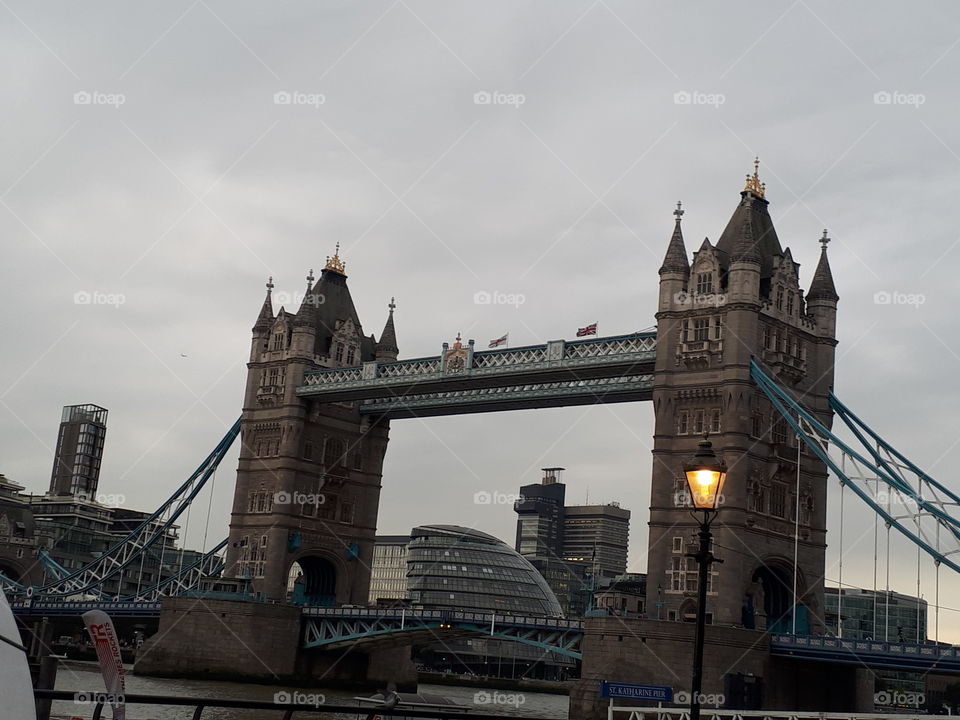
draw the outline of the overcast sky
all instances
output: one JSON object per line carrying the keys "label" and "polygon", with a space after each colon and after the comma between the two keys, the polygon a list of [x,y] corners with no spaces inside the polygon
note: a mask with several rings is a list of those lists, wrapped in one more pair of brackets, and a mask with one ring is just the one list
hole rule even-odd
{"label": "overcast sky", "polygon": [[[674,204],[682,199],[688,251],[721,234],[757,153],[778,234],[801,264],[801,282],[808,287],[825,227],[840,300],[836,386],[839,396],[934,475],[956,488],[949,459],[957,456],[958,228],[960,22],[955,4],[795,3],[480,2],[164,3],[37,3],[9,0],[0,7],[2,90],[0,193],[3,352],[0,397],[0,471],[37,493],[47,490],[61,406],[92,402],[110,409],[101,492],[122,494],[130,507],[153,509],[196,466],[240,413],[251,329],[272,274],[278,296],[298,294],[338,241],[365,333],[381,333],[390,296],[397,296],[396,322],[401,358],[434,354],[459,331],[482,344],[509,331],[512,345],[573,337],[576,327],[598,320],[601,336],[652,326],[659,267],[672,228]],[[630,568],[645,570],[652,414],[647,404],[627,404],[394,422],[384,476],[379,531],[405,534],[414,524],[446,522],[478,527],[512,542],[516,517],[509,505],[476,506],[472,496],[479,490],[510,492],[539,478],[541,466],[565,466],[570,501],[617,501],[633,511]],[[845,562],[843,582],[873,587],[873,520],[849,502],[844,543],[869,531]],[[236,451],[218,474],[209,537],[226,535]],[[896,589],[914,592],[916,569],[905,546],[893,572]],[[474,304],[478,290],[522,295],[519,306]],[[943,612],[940,634],[960,641],[960,612]],[[828,577],[836,579],[838,514],[832,510]],[[904,304],[875,302],[877,292],[921,295]],[[946,570],[941,573],[941,603],[960,588]],[[932,563],[924,562],[924,595],[934,599]],[[196,516],[188,537],[200,545]]]}

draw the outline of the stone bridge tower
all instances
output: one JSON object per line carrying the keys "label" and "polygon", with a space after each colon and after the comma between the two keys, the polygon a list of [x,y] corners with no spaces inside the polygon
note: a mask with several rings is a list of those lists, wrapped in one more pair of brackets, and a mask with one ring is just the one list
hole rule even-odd
{"label": "stone bridge tower", "polygon": [[793,620],[794,521],[799,510],[797,601],[797,632],[815,631],[822,626],[826,535],[827,468],[805,448],[798,449],[794,433],[750,380],[749,365],[752,358],[830,426],[827,396],[833,382],[837,297],[827,257],[825,230],[820,258],[808,292],[801,290],[799,268],[789,248],[782,249],[769,213],[764,189],[755,166],[731,218],[715,245],[706,238],[689,261],[682,233],[680,204],[660,275],[655,386],[653,393],[655,416],[647,593],[652,614],[656,595],[662,620],[690,620],[696,615],[697,562],[685,556],[694,541],[695,525],[688,510],[682,464],[706,433],[729,468],[722,509],[714,523],[714,552],[724,563],[713,566],[708,589],[708,622],[762,629],[790,628]]}
{"label": "stone bridge tower", "polygon": [[309,369],[357,366],[363,362],[396,360],[398,352],[393,319],[393,302],[381,337],[365,336],[350,294],[338,245],[315,286],[312,270],[299,309],[294,314],[281,307],[275,315],[272,306],[272,279],[267,285],[267,296],[254,326],[241,426],[241,447],[232,512],[225,576],[251,578],[253,590],[272,600],[292,599],[313,604],[366,603],[381,484],[382,464],[388,440],[388,421],[361,416],[356,402],[322,404],[295,394]]}

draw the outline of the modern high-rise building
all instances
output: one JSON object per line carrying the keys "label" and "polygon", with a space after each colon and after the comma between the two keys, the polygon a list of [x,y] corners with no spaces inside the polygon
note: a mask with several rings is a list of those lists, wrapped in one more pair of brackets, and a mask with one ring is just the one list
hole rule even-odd
{"label": "modern high-rise building", "polygon": [[520,497],[515,503],[514,508],[518,516],[516,542],[515,549],[528,559],[537,558],[557,559],[563,554],[563,524],[565,497],[565,485],[560,481],[564,468],[555,467],[543,469],[544,475],[541,483],[522,486],[520,490]]}
{"label": "modern high-rise building", "polygon": [[616,502],[602,505],[567,506],[564,511],[563,542],[563,557],[565,561],[586,564],[590,575],[612,578],[625,573],[627,564],[627,547],[629,532],[630,511],[622,508]]}
{"label": "modern high-rise building", "polygon": [[369,601],[373,605],[384,601],[405,600],[407,596],[407,546],[411,537],[404,535],[376,536],[371,567],[371,575]]}
{"label": "modern high-rise building", "polygon": [[91,500],[96,497],[106,429],[107,410],[95,404],[64,406],[59,431],[50,486],[48,494],[52,496],[73,496]]}

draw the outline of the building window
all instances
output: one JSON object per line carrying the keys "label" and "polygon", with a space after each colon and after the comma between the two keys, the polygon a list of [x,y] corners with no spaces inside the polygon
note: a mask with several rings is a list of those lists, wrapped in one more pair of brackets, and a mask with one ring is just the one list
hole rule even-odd
{"label": "building window", "polygon": [[344,349],[344,345],[341,343],[337,343],[335,355],[335,359],[338,363],[343,361]]}
{"label": "building window", "polygon": [[697,288],[696,292],[701,295],[713,293],[712,273],[697,273],[696,289]]}
{"label": "building window", "polygon": [[348,524],[353,523],[354,517],[354,507],[353,503],[343,502],[340,507],[340,515],[339,519],[341,523],[346,523]]}
{"label": "building window", "polygon": [[689,414],[687,411],[679,412],[678,419],[678,435],[684,435],[688,434],[689,430]]}
{"label": "building window", "polygon": [[346,361],[346,365],[353,365],[355,360],[355,348],[351,347],[347,350]]}
{"label": "building window", "polygon": [[783,418],[779,418],[772,424],[771,438],[771,442],[777,444],[787,444],[787,435],[786,424]]}
{"label": "building window", "polygon": [[714,325],[713,323],[714,331],[714,339],[719,341],[722,337],[722,318],[718,316],[714,318]]}
{"label": "building window", "polygon": [[761,438],[763,435],[763,414],[759,412],[754,412],[751,419],[751,436],[755,438]]}
{"label": "building window", "polygon": [[271,368],[269,371],[269,380],[268,384],[272,386],[278,385],[279,381],[279,368]]}
{"label": "building window", "polygon": [[786,518],[786,490],[784,485],[776,483],[770,488],[769,509],[769,513],[775,517]]}
{"label": "building window", "polygon": [[303,455],[304,459],[311,460],[313,459],[313,443],[309,441],[305,441]]}
{"label": "building window", "polygon": [[704,434],[705,424],[704,426],[705,410],[696,410],[694,413],[693,430],[693,434],[700,435]]}
{"label": "building window", "polygon": [[683,537],[674,536],[672,539],[672,553],[683,553]]}
{"label": "building window", "polygon": [[275,333],[273,339],[273,350],[275,351],[283,349],[284,333]]}
{"label": "building window", "polygon": [[787,296],[787,308],[786,313],[791,316],[794,314],[794,309],[795,297],[793,292],[789,292]]}
{"label": "building window", "polygon": [[720,432],[721,428],[721,413],[720,409],[712,409],[710,417],[710,432],[715,434]]}
{"label": "building window", "polygon": [[709,318],[698,318],[694,320],[694,341],[707,341],[709,338],[710,322]]}
{"label": "building window", "polygon": [[771,344],[771,333],[770,328],[765,326],[762,331],[762,347],[765,349],[770,349],[772,345]]}
{"label": "building window", "polygon": [[783,310],[784,298],[784,291],[782,287],[778,287],[776,293],[776,308],[779,312]]}

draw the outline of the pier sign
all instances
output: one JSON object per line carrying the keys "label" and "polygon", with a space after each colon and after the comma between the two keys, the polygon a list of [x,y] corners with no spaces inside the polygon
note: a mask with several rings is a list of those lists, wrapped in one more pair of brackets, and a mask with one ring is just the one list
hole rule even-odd
{"label": "pier sign", "polygon": [[606,681],[601,681],[600,693],[602,698],[612,698],[640,700],[658,702],[673,702],[673,692],[671,687],[665,686],[643,685]]}

